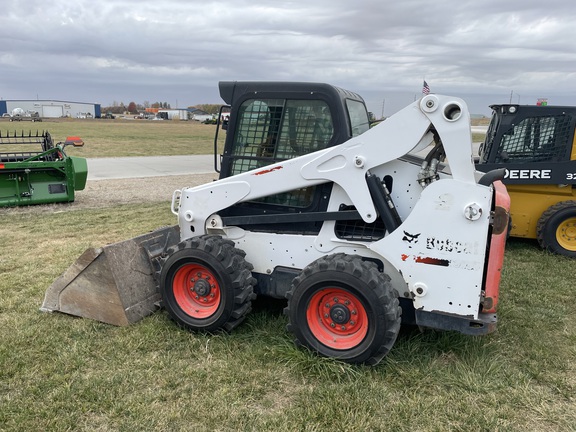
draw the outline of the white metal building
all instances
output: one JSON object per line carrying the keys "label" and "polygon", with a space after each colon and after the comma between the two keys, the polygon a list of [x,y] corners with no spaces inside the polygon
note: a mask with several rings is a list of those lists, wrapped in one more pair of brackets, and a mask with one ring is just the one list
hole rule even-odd
{"label": "white metal building", "polygon": [[174,108],[176,109],[159,109],[156,117],[161,117],[170,120],[189,120],[189,114],[190,114],[188,109]]}
{"label": "white metal building", "polygon": [[26,112],[37,112],[41,117],[48,118],[71,117],[100,117],[101,113],[101,108],[99,104],[51,100],[6,100],[0,102],[0,116],[6,113],[10,114],[14,109],[19,108]]}

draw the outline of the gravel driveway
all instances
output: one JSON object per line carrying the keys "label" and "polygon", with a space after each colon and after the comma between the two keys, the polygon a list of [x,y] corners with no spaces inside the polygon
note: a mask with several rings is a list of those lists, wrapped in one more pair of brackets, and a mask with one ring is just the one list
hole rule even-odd
{"label": "gravel driveway", "polygon": [[29,213],[48,211],[48,212],[107,207],[120,204],[151,202],[163,202],[170,201],[174,190],[204,184],[217,179],[217,173],[212,174],[194,174],[178,176],[151,177],[124,179],[102,180],[89,180],[84,190],[76,192],[75,202],[69,203],[27,206],[8,208],[0,208],[0,214]]}

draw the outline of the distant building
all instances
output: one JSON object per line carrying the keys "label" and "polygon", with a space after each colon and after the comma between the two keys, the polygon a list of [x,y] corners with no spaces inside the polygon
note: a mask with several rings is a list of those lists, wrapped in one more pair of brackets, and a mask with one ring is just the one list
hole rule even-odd
{"label": "distant building", "polygon": [[101,115],[101,106],[99,104],[65,101],[49,100],[0,100],[0,117],[4,114],[10,114],[15,109],[19,108],[26,112],[38,112],[39,116],[44,118],[77,117],[83,118],[90,117],[95,117],[99,118]]}
{"label": "distant building", "polygon": [[181,109],[175,108],[177,109],[158,109],[156,116],[168,120],[189,120],[189,113],[188,109]]}
{"label": "distant building", "polygon": [[202,110],[195,108],[190,108],[191,116],[192,120],[201,121],[201,122],[214,119],[217,116],[208,113]]}

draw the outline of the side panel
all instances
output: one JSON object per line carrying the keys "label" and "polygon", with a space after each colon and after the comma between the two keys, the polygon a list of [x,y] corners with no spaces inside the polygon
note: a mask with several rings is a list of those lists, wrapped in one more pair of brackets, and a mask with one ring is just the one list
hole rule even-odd
{"label": "side panel", "polygon": [[490,247],[488,263],[487,262],[484,289],[484,298],[482,311],[485,313],[495,313],[496,311],[499,298],[499,288],[504,258],[505,247],[510,206],[510,198],[506,191],[505,186],[500,182],[494,183],[495,193],[494,221],[490,241]]}
{"label": "side panel", "polygon": [[[389,260],[402,274],[406,281],[416,309],[457,315],[477,319],[479,311],[478,306],[481,300],[482,282],[487,246],[487,238],[492,200],[492,188],[474,185],[447,179],[432,183],[424,190],[413,211],[398,229],[384,239],[370,245],[370,248]],[[472,207],[478,210],[474,220],[466,216]]]}
{"label": "side panel", "polygon": [[576,184],[576,161],[549,161],[547,162],[529,162],[515,163],[511,162],[503,163],[498,163],[480,164],[475,167],[480,171],[485,172],[501,168],[506,168],[506,173],[504,181],[506,185],[516,184],[529,185],[533,185],[538,184],[542,185],[557,184]]}
{"label": "side panel", "polygon": [[34,162],[4,163],[0,173],[0,206],[7,206],[37,204],[74,201],[74,188],[70,187],[67,175],[71,168],[66,161],[57,161],[55,162]]}
{"label": "side panel", "polygon": [[[87,162],[83,157],[66,157],[59,146],[42,152],[5,153],[0,154],[0,206],[12,206],[61,202],[72,202],[75,198],[75,191],[84,189],[87,177]],[[51,146],[50,141],[45,141],[42,145],[46,147]],[[4,140],[17,140],[15,137],[8,138]],[[30,137],[30,140],[38,139],[41,137]]]}
{"label": "side panel", "polygon": [[576,133],[574,133],[573,139],[571,152],[570,155],[570,160],[572,161],[576,161]]}
{"label": "side panel", "polygon": [[544,211],[554,204],[563,201],[576,199],[576,189],[571,185],[540,185],[530,184],[526,185],[508,184],[507,187],[512,203],[511,213],[512,227],[510,233],[511,236],[533,239],[537,239],[536,229],[538,221]]}

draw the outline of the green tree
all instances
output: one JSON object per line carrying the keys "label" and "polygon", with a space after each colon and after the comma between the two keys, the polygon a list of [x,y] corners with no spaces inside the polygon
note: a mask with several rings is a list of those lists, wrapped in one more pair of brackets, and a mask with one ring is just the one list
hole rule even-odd
{"label": "green tree", "polygon": [[218,114],[218,113],[220,109],[220,105],[218,104],[197,104],[197,105],[187,108],[195,108],[203,111],[209,114]]}

